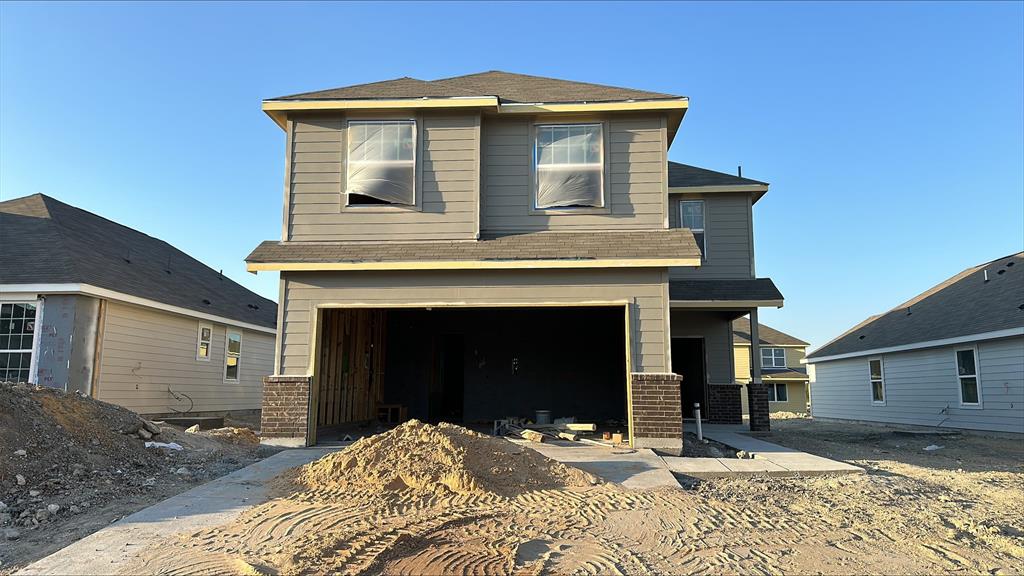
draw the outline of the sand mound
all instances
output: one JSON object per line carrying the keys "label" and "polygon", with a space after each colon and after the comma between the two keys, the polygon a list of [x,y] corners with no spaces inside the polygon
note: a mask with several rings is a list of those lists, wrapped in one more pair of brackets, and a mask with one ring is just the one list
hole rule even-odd
{"label": "sand mound", "polygon": [[532,450],[495,437],[485,435],[445,422],[435,426],[411,420],[389,431],[359,440],[341,451],[324,457],[301,468],[296,478],[298,484],[312,490],[328,489],[367,490],[377,492],[412,490],[440,493],[453,492],[462,494],[491,493],[507,497],[513,497],[530,491],[595,485],[601,481],[587,473],[551,460]]}
{"label": "sand mound", "polygon": [[260,442],[259,438],[253,431],[248,428],[230,427],[222,427],[201,432],[200,434],[221,440],[232,444],[243,445],[258,445]]}

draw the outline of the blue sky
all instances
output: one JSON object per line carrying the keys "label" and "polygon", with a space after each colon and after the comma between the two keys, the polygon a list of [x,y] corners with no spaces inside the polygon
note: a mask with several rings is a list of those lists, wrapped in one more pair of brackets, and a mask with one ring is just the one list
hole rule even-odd
{"label": "blue sky", "polygon": [[243,258],[260,240],[280,237],[284,135],[259,109],[261,98],[409,75],[429,79],[495,69],[683,94],[692,104],[670,153],[672,159],[731,173],[742,163],[745,176],[771,182],[771,192],[755,206],[757,273],[774,279],[787,297],[784,309],[762,311],[762,321],[819,345],[863,318],[893,306],[968,266],[1024,249],[1024,3],[886,3],[374,4],[20,4],[0,2],[0,199],[43,192],[168,241],[267,297],[277,299],[276,275],[245,273]]}

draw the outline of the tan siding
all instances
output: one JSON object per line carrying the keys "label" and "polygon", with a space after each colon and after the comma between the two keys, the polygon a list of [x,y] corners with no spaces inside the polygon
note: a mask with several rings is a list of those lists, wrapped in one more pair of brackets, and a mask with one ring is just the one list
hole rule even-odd
{"label": "tan siding", "polygon": [[707,379],[708,384],[726,384],[734,382],[733,362],[730,348],[732,335],[730,321],[717,312],[673,310],[671,314],[671,338],[704,338]]}
{"label": "tan siding", "polygon": [[[698,268],[673,268],[670,272],[671,278],[752,278],[752,231],[750,227],[751,196],[747,193],[718,193],[703,195],[684,195],[685,199],[701,199],[705,201],[705,217],[707,252],[706,261]],[[672,194],[669,203],[669,227],[674,228],[680,227],[679,203],[682,195]]]}
{"label": "tan siding", "polygon": [[664,271],[657,269],[634,269],[629,270],[559,271],[462,271],[326,273],[285,273],[284,321],[282,328],[281,372],[286,375],[305,375],[309,371],[311,318],[315,306],[328,304],[347,305],[387,305],[415,303],[482,305],[495,303],[526,306],[542,302],[555,302],[570,305],[586,301],[632,301],[632,318],[633,371],[659,372],[666,370]]}
{"label": "tan siding", "polygon": [[417,126],[420,143],[418,152],[417,208],[373,207],[348,208],[344,206],[345,142],[345,117],[338,115],[328,117],[295,119],[291,138],[289,222],[286,239],[298,241],[472,239],[477,236],[479,185],[480,128],[478,115],[463,113],[459,115],[424,114],[420,117]]}
{"label": "tan siding", "polygon": [[750,382],[751,378],[751,367],[750,356],[751,348],[748,346],[734,346],[735,372],[737,382],[746,383]]}
{"label": "tan siding", "polygon": [[188,409],[189,403],[175,400],[168,389],[179,395],[186,395],[194,401],[193,411],[221,411],[259,409],[261,403],[262,378],[273,371],[274,335],[242,329],[242,349],[240,378],[238,382],[225,382],[223,378],[226,326],[221,324],[213,324],[210,361],[195,360],[199,320],[156,310],[107,301],[97,398],[101,400],[118,404],[141,413],[164,413]]}
{"label": "tan siding", "polygon": [[642,229],[661,228],[665,226],[664,200],[667,189],[665,174],[664,126],[660,116],[613,116],[606,123],[606,162],[607,213],[593,214],[562,214],[531,211],[532,195],[532,153],[531,126],[534,119],[500,119],[485,116],[483,126],[483,190],[481,227],[484,232],[518,232],[543,230],[598,229]]}

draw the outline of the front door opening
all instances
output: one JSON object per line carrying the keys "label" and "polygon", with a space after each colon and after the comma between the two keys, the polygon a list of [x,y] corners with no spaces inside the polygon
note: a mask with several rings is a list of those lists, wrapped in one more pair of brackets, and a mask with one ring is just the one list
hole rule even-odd
{"label": "front door opening", "polygon": [[700,403],[702,412],[702,419],[706,419],[708,415],[706,371],[705,362],[705,350],[703,338],[672,338],[672,371],[683,376],[681,384],[682,413],[685,418],[694,418],[694,403]]}

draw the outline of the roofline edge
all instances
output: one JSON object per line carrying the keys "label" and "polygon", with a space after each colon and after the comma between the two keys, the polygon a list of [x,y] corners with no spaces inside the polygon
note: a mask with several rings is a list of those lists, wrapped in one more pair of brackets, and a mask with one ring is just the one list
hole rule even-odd
{"label": "roofline edge", "polygon": [[577,260],[566,259],[560,260],[460,260],[438,261],[384,261],[362,262],[247,262],[247,272],[269,271],[379,271],[402,270],[484,270],[511,269],[571,269],[594,268],[627,268],[693,266],[700,266],[700,257],[684,258],[607,259]]}
{"label": "roofline edge", "polygon": [[811,364],[836,360],[881,354],[908,351],[946,346],[982,340],[989,340],[1017,336],[1024,336],[1024,327],[1006,329],[935,340],[917,342],[909,344],[870,349],[861,351],[817,357],[813,357],[814,351],[804,359],[806,363]]}

